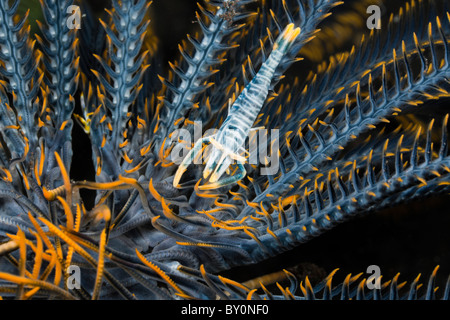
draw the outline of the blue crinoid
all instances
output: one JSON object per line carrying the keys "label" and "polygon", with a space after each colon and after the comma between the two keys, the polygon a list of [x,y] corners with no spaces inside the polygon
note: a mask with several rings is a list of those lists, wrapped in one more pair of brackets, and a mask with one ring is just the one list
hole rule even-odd
{"label": "blue crinoid", "polygon": [[[232,280],[234,268],[259,265],[294,249],[301,253],[304,245],[346,221],[366,214],[450,192],[450,159],[447,136],[450,65],[450,13],[447,0],[415,0],[398,2],[376,0],[350,1],[312,0],[210,0],[198,5],[192,36],[178,46],[180,55],[175,62],[163,63],[165,37],[149,20],[162,1],[112,0],[110,8],[96,14],[88,4],[67,0],[40,0],[43,17],[35,36],[31,33],[26,14],[18,14],[19,1],[0,0],[0,292],[3,297],[85,299],[301,299],[305,298],[414,299],[450,298],[450,283],[436,291],[436,267],[423,290],[418,276],[406,290],[396,277],[371,287],[373,278],[347,275],[339,285],[332,285],[335,270],[312,284],[310,278],[300,279],[287,270],[280,273],[287,282],[271,290],[268,284],[279,281],[280,272],[242,283]],[[239,115],[235,123],[244,123],[245,104],[238,104],[246,94],[263,88],[269,92],[258,105],[253,126],[261,135],[242,134],[246,142],[239,160],[255,154],[258,161],[243,163],[243,174],[229,183],[204,186],[209,174],[204,174],[205,162],[193,163],[174,181],[184,151],[191,149],[208,129],[220,129],[231,112]],[[285,41],[292,41],[264,85],[257,81],[260,69]],[[385,12],[370,28],[368,8]],[[230,164],[225,177],[236,177],[237,165]],[[245,281],[258,276],[248,268]],[[85,150],[73,147],[86,138]],[[214,148],[223,148],[216,140],[208,140]]]}

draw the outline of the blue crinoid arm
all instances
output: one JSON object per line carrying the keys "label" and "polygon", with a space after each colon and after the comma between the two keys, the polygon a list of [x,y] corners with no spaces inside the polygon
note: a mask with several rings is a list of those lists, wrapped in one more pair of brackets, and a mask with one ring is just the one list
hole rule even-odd
{"label": "blue crinoid arm", "polygon": [[[75,105],[75,93],[77,89],[79,76],[77,52],[78,42],[76,38],[77,26],[70,27],[68,21],[68,15],[73,13],[69,10],[76,7],[71,0],[65,1],[44,0],[41,4],[45,19],[45,23],[38,22],[43,38],[36,35],[41,50],[44,55],[43,59],[45,70],[42,103],[48,107],[45,111],[40,113],[40,117],[43,127],[40,143],[40,152],[47,155],[47,164],[45,171],[50,171],[55,163],[53,152],[58,152],[62,159],[66,168],[70,168],[72,155],[71,146],[73,121],[72,116]],[[42,179],[45,185],[47,173]]]}
{"label": "blue crinoid arm", "polygon": [[[204,293],[215,294],[222,299],[271,300],[439,300],[448,300],[450,293],[450,277],[447,282],[444,289],[438,293],[438,287],[435,280],[440,266],[436,266],[428,278],[423,278],[425,284],[420,283],[420,273],[411,283],[407,284],[408,290],[402,290],[406,282],[399,283],[400,272],[396,274],[392,279],[386,280],[382,276],[374,281],[374,288],[368,290],[367,282],[371,280],[363,276],[362,272],[355,275],[347,274],[341,283],[336,283],[336,274],[340,271],[336,269],[331,272],[318,284],[312,285],[307,275],[304,280],[299,283],[295,275],[285,269],[272,275],[282,275],[286,280],[286,288],[277,282],[278,292],[267,290],[268,283],[264,284],[264,277],[256,278],[246,282],[242,285],[223,277],[213,275],[205,271],[203,265],[199,271],[179,265],[178,270],[196,280],[206,284],[203,289]],[[425,287],[424,291],[420,292],[421,287]]]}
{"label": "blue crinoid arm", "polygon": [[[37,36],[40,48],[44,54],[44,62],[47,75],[44,79],[45,83],[48,87],[48,97],[50,106],[53,110],[54,114],[54,127],[59,128],[67,121],[70,121],[73,110],[75,106],[74,96],[77,88],[79,74],[78,70],[79,60],[77,53],[78,40],[76,40],[76,35],[77,31],[81,26],[75,26],[69,25],[69,14],[81,15],[76,11],[78,7],[73,5],[73,0],[61,1],[44,0],[41,4],[45,19],[45,24],[38,22],[39,26],[44,37]],[[70,140],[70,127],[69,130],[60,130],[65,132],[65,138]],[[76,10],[71,14],[71,10]]]}
{"label": "blue crinoid arm", "polygon": [[19,138],[19,134],[15,134],[15,140],[22,140],[22,142],[17,144],[11,143],[8,146],[14,158],[21,158],[27,155],[29,149],[33,150],[37,145],[37,133],[38,127],[35,122],[34,117],[39,107],[35,103],[39,88],[39,84],[42,78],[38,76],[37,68],[39,63],[40,55],[36,54],[34,48],[34,44],[29,37],[30,28],[26,26],[28,13],[18,22],[14,20],[19,3],[17,0],[10,5],[8,1],[2,1],[0,4],[0,34],[1,51],[0,58],[3,63],[0,72],[4,78],[2,84],[13,97],[12,101],[2,100],[15,110],[17,118],[13,119],[11,111],[7,111],[11,121],[16,122],[23,137]]}
{"label": "blue crinoid arm", "polygon": [[[108,11],[112,24],[101,21],[106,34],[108,49],[108,55],[104,58],[99,55],[94,55],[100,63],[102,70],[90,70],[98,77],[99,88],[92,88],[93,92],[97,92],[101,106],[97,111],[97,106],[92,106],[95,110],[90,127],[91,139],[93,143],[94,160],[96,164],[98,173],[102,171],[106,180],[115,179],[121,171],[118,164],[122,156],[122,152],[126,151],[128,143],[127,136],[127,129],[131,116],[130,108],[142,87],[140,83],[142,75],[149,66],[146,62],[148,51],[142,52],[142,45],[146,34],[149,21],[144,22],[150,3],[143,0],[138,1],[113,1],[113,9]],[[104,145],[107,139],[108,144]]]}
{"label": "blue crinoid arm", "polygon": [[[417,130],[412,144],[408,146],[403,143],[402,138],[393,144],[386,140],[381,149],[369,153],[364,164],[357,164],[356,160],[348,166],[332,169],[325,175],[316,177],[294,192],[297,196],[283,203],[285,197],[278,199],[278,205],[271,207],[275,209],[259,227],[261,231],[266,228],[272,231],[259,238],[261,242],[260,258],[279,250],[299,243],[303,243],[351,217],[368,213],[375,209],[391,206],[404,201],[427,196],[435,192],[448,192],[449,187],[448,180],[450,158],[448,154],[448,138],[447,131],[448,115],[444,118],[441,128],[440,148],[437,152],[433,152],[433,143],[431,138],[434,120],[427,127],[424,144],[420,142],[423,138],[421,134],[421,128]],[[258,211],[267,212],[269,206],[261,204]],[[381,163],[375,163],[374,158],[379,158]],[[250,226],[255,227],[260,223],[251,223]]]}

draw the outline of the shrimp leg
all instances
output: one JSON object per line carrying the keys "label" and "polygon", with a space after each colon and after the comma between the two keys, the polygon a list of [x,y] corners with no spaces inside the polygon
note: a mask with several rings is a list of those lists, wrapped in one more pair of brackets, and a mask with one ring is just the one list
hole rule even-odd
{"label": "shrimp leg", "polygon": [[237,162],[237,168],[238,168],[237,172],[233,175],[217,181],[213,183],[205,184],[198,187],[201,190],[207,190],[219,188],[226,185],[232,184],[244,178],[246,174],[246,171],[244,166],[241,162]]}
{"label": "shrimp leg", "polygon": [[204,143],[210,142],[210,141],[213,136],[209,136],[199,139],[194,145],[194,146],[189,152],[183,160],[179,167],[178,168],[174,177],[173,184],[174,187],[178,187],[182,176],[192,162],[197,153],[202,149],[203,142]]}

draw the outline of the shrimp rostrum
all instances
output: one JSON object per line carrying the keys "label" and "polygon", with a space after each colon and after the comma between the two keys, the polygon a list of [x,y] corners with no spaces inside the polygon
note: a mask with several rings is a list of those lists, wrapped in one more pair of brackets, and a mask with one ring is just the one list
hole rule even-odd
{"label": "shrimp rostrum", "polygon": [[[271,82],[275,72],[283,57],[289,49],[292,44],[300,33],[300,28],[294,28],[294,24],[291,23],[284,29],[275,42],[271,53],[268,58],[262,65],[260,69],[252,80],[244,89],[229,109],[228,116],[215,134],[199,139],[180,164],[174,178],[173,183],[174,187],[178,187],[180,179],[198,153],[202,151],[203,143],[212,143],[212,149],[203,172],[203,179],[208,179],[208,183],[199,186],[199,189],[205,190],[217,188],[234,183],[242,179],[247,174],[244,165],[246,159],[242,154],[244,143],[268,95]],[[237,170],[233,175],[221,178],[233,162],[235,159],[237,166]]]}

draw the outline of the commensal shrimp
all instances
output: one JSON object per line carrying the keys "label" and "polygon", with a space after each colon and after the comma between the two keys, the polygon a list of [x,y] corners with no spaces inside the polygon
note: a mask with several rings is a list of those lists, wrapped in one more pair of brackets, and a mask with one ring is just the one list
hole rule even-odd
{"label": "commensal shrimp", "polygon": [[[271,53],[251,82],[246,86],[230,108],[227,117],[217,132],[213,135],[199,139],[183,160],[176,173],[173,182],[174,187],[178,187],[180,179],[197,154],[201,151],[203,143],[211,143],[213,146],[211,153],[203,173],[203,179],[209,178],[209,183],[198,186],[203,190],[214,189],[237,182],[247,175],[244,167],[245,157],[238,154],[242,151],[246,151],[242,148],[251,129],[269,92],[269,88],[276,69],[284,56],[300,33],[300,28],[294,28],[293,22],[284,29],[275,42]],[[232,163],[236,159],[238,169],[234,175],[219,180]]]}

